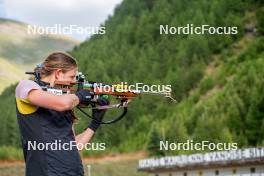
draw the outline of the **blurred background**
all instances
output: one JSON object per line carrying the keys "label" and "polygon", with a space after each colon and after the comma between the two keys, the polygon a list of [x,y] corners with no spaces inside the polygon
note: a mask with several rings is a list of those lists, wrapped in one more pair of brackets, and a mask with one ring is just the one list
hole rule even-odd
{"label": "blurred background", "polygon": [[[166,140],[173,142],[185,142],[189,139],[198,142],[205,140],[216,143],[218,142],[237,143],[239,148],[255,146],[264,146],[264,46],[264,11],[263,0],[224,0],[220,1],[194,0],[185,1],[181,0],[125,0],[93,1],[75,0],[55,1],[47,0],[36,1],[0,0],[0,140],[0,175],[23,175],[23,157],[20,147],[20,139],[15,110],[14,90],[18,81],[27,78],[24,74],[25,70],[32,70],[34,65],[42,61],[49,52],[56,50],[67,51],[78,60],[79,70],[88,74],[88,79],[100,82],[118,83],[122,81],[131,84],[141,82],[148,84],[172,84],[173,96],[179,101],[176,105],[159,97],[140,96],[131,103],[127,116],[121,121],[115,124],[101,127],[92,142],[105,142],[107,150],[103,151],[83,151],[84,164],[91,164],[94,175],[122,175],[125,171],[127,176],[138,175],[145,175],[137,172],[137,160],[146,157],[195,153],[198,151],[159,151],[159,140]],[[234,35],[183,35],[160,35],[159,24],[174,26],[185,26],[190,23],[199,26],[206,24],[213,26],[238,26],[238,34]],[[26,30],[28,24],[42,26],[54,26],[55,24],[106,27],[106,35],[29,35]],[[80,133],[90,121],[76,111],[79,119],[75,128]]]}

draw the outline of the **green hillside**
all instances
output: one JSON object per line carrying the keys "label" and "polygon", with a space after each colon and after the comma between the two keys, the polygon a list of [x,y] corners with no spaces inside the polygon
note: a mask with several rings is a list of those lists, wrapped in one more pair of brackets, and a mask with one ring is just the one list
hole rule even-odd
{"label": "green hillside", "polygon": [[8,86],[12,83],[14,83],[21,79],[26,78],[24,74],[23,75],[24,70],[31,68],[35,64],[39,62],[49,53],[55,50],[59,50],[66,51],[70,50],[76,45],[80,43],[75,40],[68,37],[52,35],[48,36],[32,35],[27,34],[27,24],[12,20],[4,19],[0,19],[0,68],[0,93]]}
{"label": "green hillside", "polygon": [[26,78],[23,71],[19,66],[18,64],[12,63],[10,62],[6,59],[0,57],[0,92],[13,83],[16,82],[22,78]]}
{"label": "green hillside", "polygon": [[[263,107],[264,95],[263,88],[264,84],[263,73],[264,60],[263,15],[264,8],[261,1],[226,0],[218,1],[194,0],[187,1],[173,0],[156,1],[152,0],[124,0],[115,10],[114,15],[105,22],[106,30],[106,36],[95,35],[75,48],[70,53],[78,59],[80,71],[88,74],[88,79],[105,82],[115,82],[126,81],[130,83],[142,82],[146,84],[171,84],[174,96],[180,103],[174,104],[162,98],[146,96],[136,98],[129,107],[129,112],[125,119],[115,124],[102,127],[95,136],[94,141],[106,142],[107,151],[98,153],[88,151],[81,154],[88,155],[145,150],[149,150],[152,155],[165,154],[157,152],[156,148],[159,144],[159,140],[165,139],[174,142],[185,141],[190,138],[195,141],[208,140],[212,142],[237,142],[240,147],[264,145],[264,112]],[[20,143],[16,121],[14,102],[14,92],[15,84],[4,91],[0,98],[1,119],[0,128],[0,145],[19,147]],[[171,26],[184,26],[188,24],[198,25],[207,24],[214,26],[237,26],[239,30],[238,35],[159,35],[159,24],[167,24]],[[87,126],[88,120],[77,113],[80,117],[76,128],[79,133]],[[164,153],[167,154],[174,154],[182,151]]]}

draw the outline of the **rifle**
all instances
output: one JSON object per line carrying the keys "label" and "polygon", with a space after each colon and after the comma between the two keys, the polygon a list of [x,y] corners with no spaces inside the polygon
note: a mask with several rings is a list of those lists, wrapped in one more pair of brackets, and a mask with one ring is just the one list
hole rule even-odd
{"label": "rifle", "polygon": [[[83,109],[87,108],[94,109],[109,109],[114,108],[123,109],[122,113],[118,116],[116,118],[112,118],[112,120],[99,122],[99,123],[104,124],[111,124],[116,122],[122,119],[127,113],[127,107],[134,97],[136,97],[142,94],[149,94],[160,95],[170,99],[175,102],[177,101],[171,96],[171,92],[161,92],[147,91],[132,90],[128,89],[126,85],[122,85],[118,84],[116,85],[106,84],[89,81],[85,80],[85,76],[80,71],[76,77],[76,81],[73,82],[69,81],[55,81],[53,87],[48,85],[44,86],[41,86],[43,90],[57,95],[68,94],[72,93],[73,94],[80,89],[84,89],[93,93],[95,95],[91,101],[91,106],[87,106],[81,105],[76,106],[84,115],[92,119],[97,120],[89,114]],[[116,104],[111,104],[103,106],[98,105],[98,101],[99,97],[108,98],[108,96],[113,96],[120,102]],[[26,72],[26,74],[30,74],[35,76],[35,80],[36,82],[40,81],[40,75],[36,72]]]}

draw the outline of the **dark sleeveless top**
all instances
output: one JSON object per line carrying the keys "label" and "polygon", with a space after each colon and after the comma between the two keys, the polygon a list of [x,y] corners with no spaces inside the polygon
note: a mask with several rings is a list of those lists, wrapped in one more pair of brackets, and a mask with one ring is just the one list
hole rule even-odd
{"label": "dark sleeveless top", "polygon": [[[21,134],[22,144],[25,162],[26,164],[26,176],[83,176],[84,174],[83,167],[78,150],[75,145],[71,149],[69,146],[70,143],[75,144],[74,135],[72,129],[72,116],[71,111],[60,112],[53,110],[40,107],[35,107],[31,105],[31,109],[37,108],[35,110],[28,113],[20,113],[21,109],[27,109],[27,102],[20,99],[16,97],[17,104],[16,109],[18,122]],[[39,82],[38,84],[42,86],[46,84],[45,82]],[[61,146],[65,144],[65,149]],[[57,143],[57,149],[55,145],[56,145]],[[43,145],[45,147],[43,150]]]}

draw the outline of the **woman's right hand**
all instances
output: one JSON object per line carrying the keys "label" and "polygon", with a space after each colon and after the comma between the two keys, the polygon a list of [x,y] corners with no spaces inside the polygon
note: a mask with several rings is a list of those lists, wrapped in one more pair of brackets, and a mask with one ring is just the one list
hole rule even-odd
{"label": "woman's right hand", "polygon": [[92,99],[93,99],[94,95],[94,93],[87,90],[82,89],[78,91],[74,94],[79,98],[79,103],[84,105],[88,105],[90,104]]}

